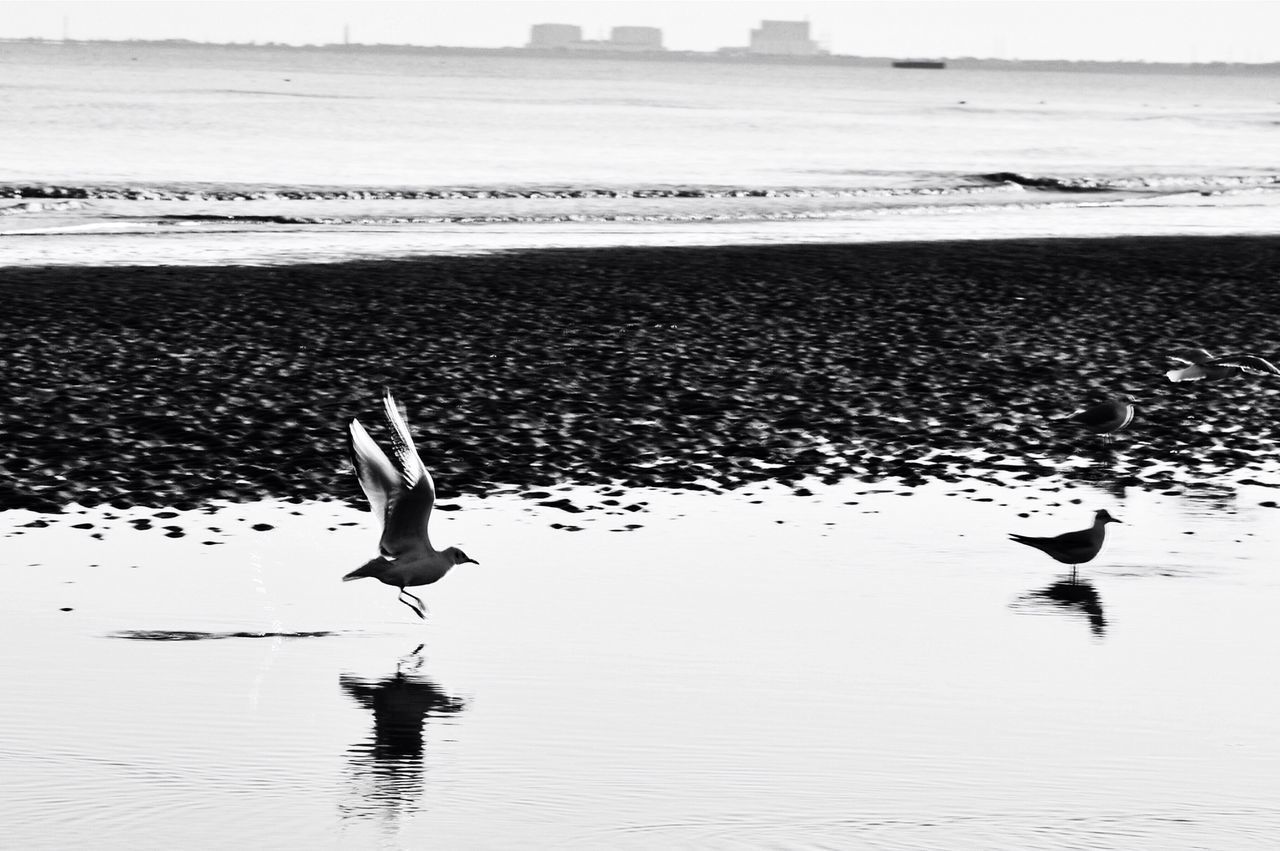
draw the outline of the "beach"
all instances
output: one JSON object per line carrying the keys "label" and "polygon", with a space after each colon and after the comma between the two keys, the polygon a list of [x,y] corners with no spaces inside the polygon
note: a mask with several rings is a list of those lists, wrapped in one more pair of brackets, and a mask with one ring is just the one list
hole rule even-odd
{"label": "beach", "polygon": [[572,484],[726,489],[757,481],[844,480],[918,482],[988,474],[1045,475],[1077,451],[1104,451],[1098,439],[1053,421],[1088,400],[1129,395],[1139,410],[1115,477],[1145,488],[1192,487],[1208,477],[1270,470],[1273,447],[1270,383],[1256,379],[1171,385],[1162,374],[1181,345],[1272,357],[1279,239],[1189,237],[865,245],[567,250],[287,267],[27,268],[6,270],[5,385],[3,506],[53,512],[68,504],[194,508],[208,500],[360,499],[345,459],[345,422],[355,415],[370,421],[383,386],[403,400],[446,500],[456,495]]}
{"label": "beach", "polygon": [[[1280,694],[1273,686],[1280,504],[1275,375],[1171,383],[1172,355],[1188,346],[1278,360],[1280,233],[1274,78],[1259,67],[963,68],[924,72],[866,65],[698,62],[238,44],[77,40],[3,44],[0,201],[0,554],[0,676],[11,685],[0,702],[0,844],[17,848],[464,848],[1271,849],[1280,830]],[[439,582],[415,587],[426,617],[399,603],[395,586],[341,578],[378,554],[381,530],[347,458],[352,418],[394,455],[380,403],[393,392],[438,491],[429,542],[470,555]],[[1103,509],[1114,519],[1076,566],[1015,542],[1084,530]],[[1110,440],[1063,417],[1101,399],[1131,399],[1137,416]]]}

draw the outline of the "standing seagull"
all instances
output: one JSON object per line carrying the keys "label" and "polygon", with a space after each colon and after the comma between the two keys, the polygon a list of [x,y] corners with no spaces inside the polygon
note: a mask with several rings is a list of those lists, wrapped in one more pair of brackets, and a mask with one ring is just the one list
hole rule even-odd
{"label": "standing seagull", "polygon": [[1180,350],[1172,356],[1172,359],[1189,365],[1183,368],[1170,370],[1164,374],[1172,382],[1194,381],[1204,379],[1215,380],[1244,374],[1251,375],[1280,375],[1280,369],[1265,359],[1254,355],[1232,354],[1214,358],[1205,349],[1190,348]]}
{"label": "standing seagull", "polygon": [[357,419],[351,421],[349,429],[349,449],[357,477],[375,515],[379,517],[383,527],[379,548],[380,555],[343,577],[343,582],[369,576],[400,589],[399,599],[425,620],[425,605],[421,599],[405,590],[406,586],[426,585],[439,581],[455,564],[479,563],[454,546],[437,552],[428,538],[428,525],[436,494],[433,481],[415,447],[405,419],[388,389],[383,396],[384,413],[392,432],[392,448],[397,462],[394,466]]}
{"label": "standing seagull", "polygon": [[1132,423],[1135,413],[1134,405],[1127,400],[1114,399],[1089,407],[1079,409],[1067,415],[1063,419],[1076,423],[1093,433],[1102,435],[1105,442],[1110,442],[1114,433],[1124,430]]}
{"label": "standing seagull", "polygon": [[1109,514],[1105,509],[1096,511],[1093,525],[1089,528],[1052,537],[1033,537],[1010,533],[1010,540],[1041,550],[1057,561],[1072,566],[1071,583],[1077,582],[1077,565],[1091,561],[1099,553],[1105,538],[1105,525],[1110,522],[1121,522]]}

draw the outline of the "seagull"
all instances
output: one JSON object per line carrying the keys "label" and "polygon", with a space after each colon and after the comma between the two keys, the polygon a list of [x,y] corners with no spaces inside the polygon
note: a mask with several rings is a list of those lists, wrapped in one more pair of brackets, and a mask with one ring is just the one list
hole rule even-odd
{"label": "seagull", "polygon": [[1097,556],[1104,542],[1106,523],[1121,522],[1110,515],[1105,509],[1096,511],[1093,525],[1089,528],[1052,537],[1033,537],[1010,533],[1010,540],[1041,550],[1057,561],[1072,566],[1071,580],[1074,584],[1077,580],[1076,566],[1088,562]]}
{"label": "seagull", "polygon": [[1124,430],[1133,422],[1136,407],[1130,402],[1123,399],[1113,399],[1093,406],[1079,409],[1061,418],[1076,423],[1093,433],[1102,435],[1105,442],[1110,442],[1114,433]]}
{"label": "seagull", "polygon": [[1231,354],[1214,358],[1207,350],[1196,348],[1189,348],[1180,350],[1172,355],[1172,359],[1189,365],[1185,367],[1168,371],[1164,374],[1172,382],[1194,381],[1204,379],[1216,380],[1244,374],[1251,375],[1280,375],[1280,369],[1265,359],[1257,356],[1244,354]]}
{"label": "seagull", "polygon": [[383,402],[384,413],[392,432],[392,447],[396,460],[394,465],[372,439],[358,419],[352,419],[349,428],[349,448],[356,475],[375,515],[379,517],[383,527],[378,556],[342,577],[344,582],[369,576],[400,589],[399,600],[425,620],[426,607],[421,599],[405,590],[407,586],[427,585],[436,582],[458,563],[478,563],[456,547],[435,551],[428,537],[428,524],[436,496],[433,480],[417,452],[404,417],[389,389],[384,391]]}

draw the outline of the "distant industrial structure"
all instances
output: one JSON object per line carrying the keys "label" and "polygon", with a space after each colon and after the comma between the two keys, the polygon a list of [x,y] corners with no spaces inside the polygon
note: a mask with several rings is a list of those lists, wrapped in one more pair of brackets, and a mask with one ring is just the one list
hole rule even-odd
{"label": "distant industrial structure", "polygon": [[532,49],[576,51],[610,51],[635,52],[664,51],[661,28],[636,26],[623,26],[613,27],[608,40],[583,40],[581,26],[549,23],[533,25],[528,47]]}
{"label": "distant industrial structure", "polygon": [[751,31],[748,53],[759,55],[814,56],[825,53],[810,36],[810,24],[806,21],[789,21],[763,20],[760,27]]}
{"label": "distant industrial structure", "polygon": [[[608,40],[588,40],[583,38],[581,27],[568,24],[546,23],[532,25],[528,48],[537,50],[616,52],[648,52],[665,51],[661,28],[641,26],[613,26]],[[806,21],[763,20],[760,27],[750,31],[749,46],[721,48],[718,53],[725,55],[790,56],[807,57],[829,55],[810,36],[810,24]]]}
{"label": "distant industrial structure", "polygon": [[582,42],[582,34],[581,27],[573,25],[548,23],[532,25],[530,42],[527,46],[531,48],[552,49],[565,48],[572,44]]}

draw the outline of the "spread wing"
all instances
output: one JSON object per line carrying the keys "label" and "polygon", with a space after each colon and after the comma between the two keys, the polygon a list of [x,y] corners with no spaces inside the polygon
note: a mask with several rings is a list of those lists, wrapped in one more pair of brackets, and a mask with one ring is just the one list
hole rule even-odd
{"label": "spread wing", "polygon": [[402,477],[385,454],[375,443],[358,419],[352,419],[349,428],[349,453],[359,482],[379,523],[385,525],[389,505],[395,501],[403,489]]}
{"label": "spread wing", "polygon": [[1192,365],[1206,362],[1213,358],[1206,350],[1198,348],[1184,348],[1178,350],[1170,355],[1170,359],[1182,363]]}
{"label": "spread wing", "polygon": [[433,492],[434,486],[430,476],[417,451],[403,413],[388,389],[384,391],[383,402],[385,416],[392,431],[392,446],[406,487],[411,488],[416,487],[424,478]]}
{"label": "spread wing", "polygon": [[428,524],[436,495],[433,479],[423,463],[415,447],[406,420],[388,389],[383,396],[384,411],[392,433],[392,448],[398,463],[398,491],[388,506],[380,548],[383,557],[394,558],[409,550],[431,549],[428,534]]}
{"label": "spread wing", "polygon": [[1265,359],[1257,356],[1238,354],[1233,354],[1214,359],[1208,363],[1214,366],[1234,368],[1251,375],[1280,375],[1280,369]]}

